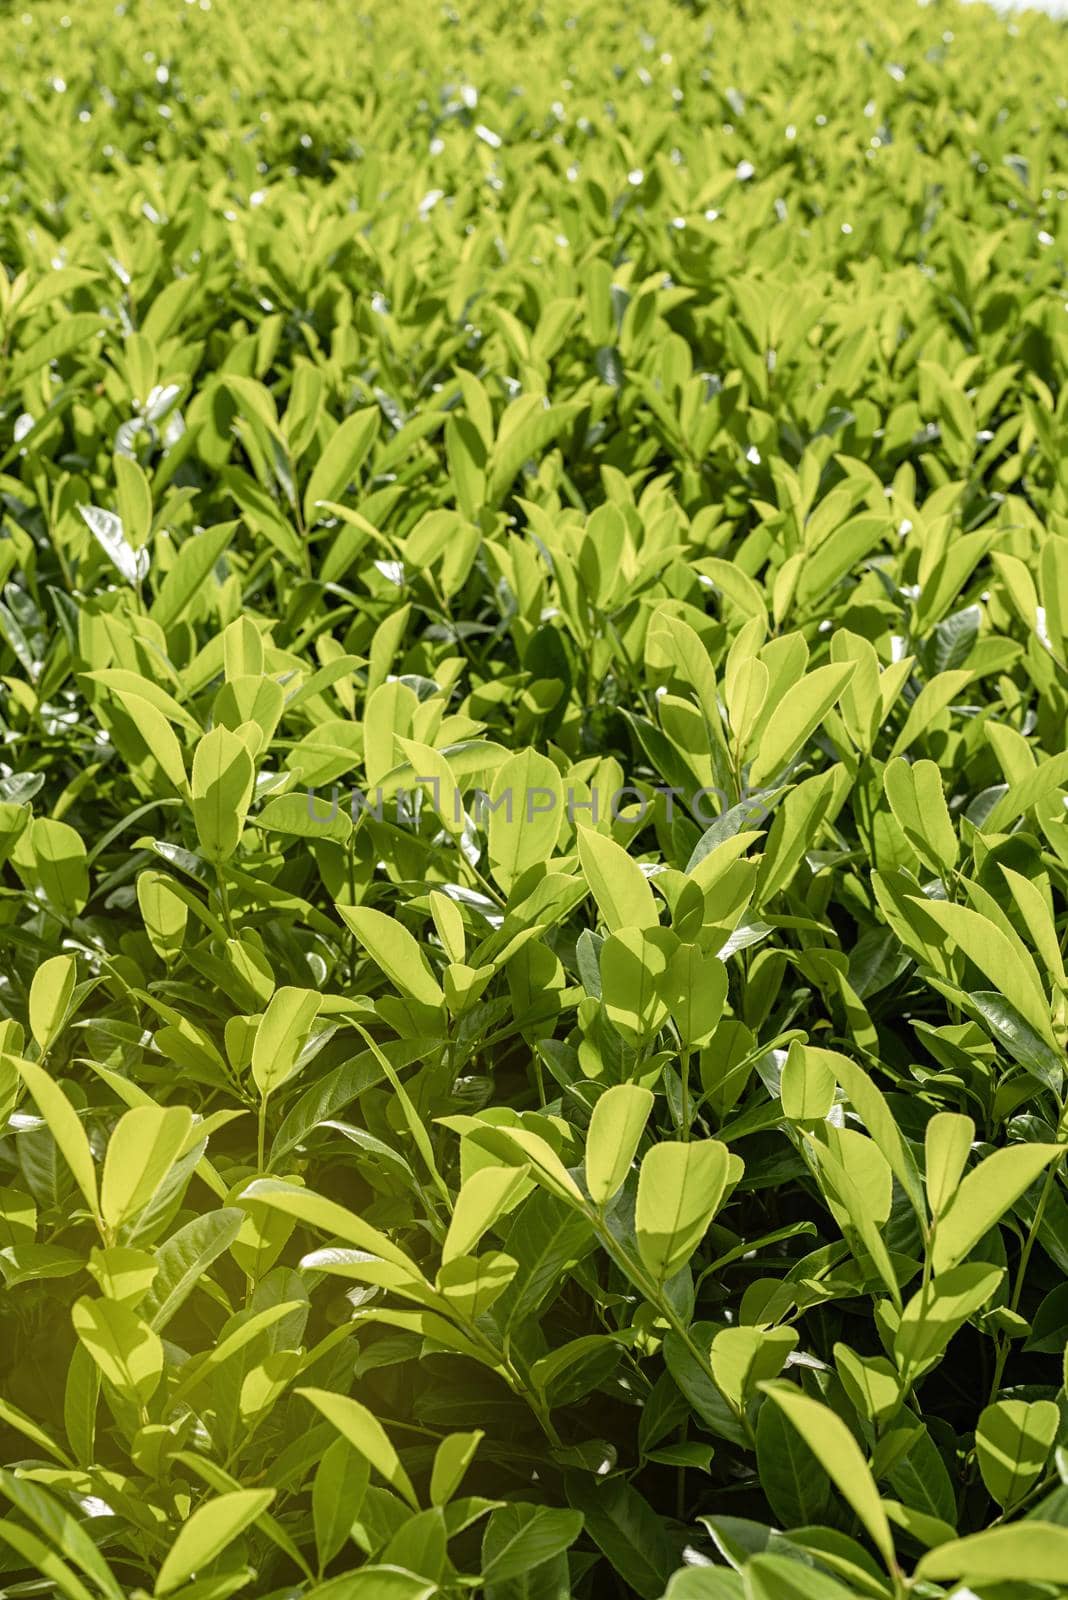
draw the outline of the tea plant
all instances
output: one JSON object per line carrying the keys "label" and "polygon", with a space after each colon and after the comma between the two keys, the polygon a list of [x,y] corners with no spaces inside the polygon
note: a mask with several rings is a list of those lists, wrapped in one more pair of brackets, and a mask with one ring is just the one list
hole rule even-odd
{"label": "tea plant", "polygon": [[1067,34],[1051,21],[947,3],[701,4],[479,3],[23,0],[0,15],[0,1111],[0,1594],[87,1600],[459,1600],[848,1600],[1032,1600],[1068,1594],[1068,1098],[1068,483]]}

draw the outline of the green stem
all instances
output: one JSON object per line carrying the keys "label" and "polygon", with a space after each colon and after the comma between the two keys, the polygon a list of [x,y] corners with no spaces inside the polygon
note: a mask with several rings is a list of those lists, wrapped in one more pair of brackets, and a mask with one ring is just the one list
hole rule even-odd
{"label": "green stem", "polygon": [[[1030,1257],[1040,1229],[1044,1214],[1056,1183],[1060,1157],[1056,1157],[1048,1166],[1041,1194],[1022,1248],[1009,1305],[1009,1311],[1017,1312],[1024,1286]],[[993,1378],[987,1404],[995,1403],[1011,1348],[1011,1338],[1006,1334],[999,1334],[997,1342],[997,1351]]]}
{"label": "green stem", "polygon": [[265,1170],[266,1120],[268,1097],[266,1093],[261,1096],[258,1108],[257,1121],[257,1172],[263,1174]]}
{"label": "green stem", "polygon": [[458,1319],[467,1337],[490,1357],[492,1363],[500,1370],[509,1386],[515,1393],[525,1400],[550,1444],[554,1448],[561,1448],[562,1441],[552,1422],[549,1407],[543,1397],[528,1381],[507,1352],[495,1346],[477,1326],[466,1318]]}
{"label": "green stem", "polygon": [[[662,1287],[649,1277],[642,1266],[630,1258],[628,1254],[608,1232],[599,1218],[587,1213],[605,1251],[620,1267],[633,1284],[682,1342],[688,1353],[719,1393],[723,1392],[712,1370],[710,1359],[692,1339],[688,1325],[680,1319],[662,1292]],[[745,1434],[751,1449],[756,1449],[755,1434],[743,1407],[734,1405],[727,1396],[723,1395],[724,1401],[733,1413]]]}
{"label": "green stem", "polygon": [[688,1141],[691,1133],[691,1115],[689,1089],[689,1079],[693,1053],[686,1049],[682,1054],[681,1089],[682,1140]]}
{"label": "green stem", "polygon": [[237,937],[231,913],[228,890],[224,874],[220,865],[216,863],[216,878],[222,916],[228,935],[232,939]]}

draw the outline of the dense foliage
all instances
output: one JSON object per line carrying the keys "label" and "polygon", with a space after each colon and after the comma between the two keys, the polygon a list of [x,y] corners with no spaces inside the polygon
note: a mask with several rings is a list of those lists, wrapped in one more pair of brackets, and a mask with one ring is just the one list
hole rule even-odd
{"label": "dense foliage", "polygon": [[610,6],[591,0],[286,0],[17,0],[0,15],[0,1165],[0,1587],[4,1596],[401,1600],[479,1593],[489,1600],[825,1600],[1068,1595],[1068,1197],[1065,1193],[1068,885],[1067,33],[1039,16],[1010,22],[983,7],[845,0]]}

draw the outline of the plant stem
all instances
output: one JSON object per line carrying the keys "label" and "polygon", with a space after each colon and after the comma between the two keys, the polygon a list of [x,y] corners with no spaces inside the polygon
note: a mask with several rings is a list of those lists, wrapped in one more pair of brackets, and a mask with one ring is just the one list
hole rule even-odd
{"label": "plant stem", "polygon": [[[1024,1286],[1029,1260],[1040,1229],[1044,1214],[1056,1183],[1060,1157],[1053,1159],[1047,1169],[1041,1193],[1022,1248],[1008,1310],[1017,1313]],[[1001,1384],[1011,1347],[1011,1338],[1003,1332],[998,1337],[994,1372],[987,1403],[991,1404],[996,1400]]]}
{"label": "plant stem", "polygon": [[266,1119],[268,1096],[265,1092],[260,1098],[257,1116],[257,1173],[264,1174],[265,1168]]}
{"label": "plant stem", "polygon": [[216,863],[216,879],[223,921],[230,939],[236,938],[236,933],[232,917],[229,899],[229,895],[224,874],[220,865]]}

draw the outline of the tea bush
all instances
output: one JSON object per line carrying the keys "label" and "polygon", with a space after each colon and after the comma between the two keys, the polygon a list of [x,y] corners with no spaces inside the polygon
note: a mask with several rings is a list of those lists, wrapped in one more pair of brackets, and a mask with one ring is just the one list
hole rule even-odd
{"label": "tea bush", "polygon": [[1,1594],[89,1600],[412,1600],[480,1594],[491,1600],[918,1600],[1068,1596],[1068,1197],[1065,1193],[1068,885],[1067,33],[1049,20],[952,5],[522,2],[18,0],[0,16],[0,918]]}

